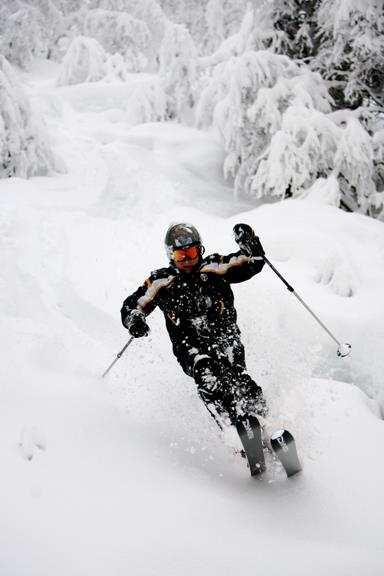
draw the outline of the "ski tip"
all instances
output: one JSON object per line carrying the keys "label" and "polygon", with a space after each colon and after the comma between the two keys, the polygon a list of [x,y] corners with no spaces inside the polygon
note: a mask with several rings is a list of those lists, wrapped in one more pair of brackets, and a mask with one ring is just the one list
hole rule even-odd
{"label": "ski tip", "polygon": [[287,473],[287,478],[291,478],[299,474],[303,471],[302,467],[299,468],[294,470],[294,471]]}

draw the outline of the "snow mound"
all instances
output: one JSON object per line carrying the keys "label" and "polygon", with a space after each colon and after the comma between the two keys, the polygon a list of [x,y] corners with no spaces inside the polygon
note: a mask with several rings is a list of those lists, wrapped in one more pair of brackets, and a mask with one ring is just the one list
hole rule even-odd
{"label": "snow mound", "polygon": [[317,270],[314,276],[314,281],[329,287],[335,294],[346,297],[351,297],[354,295],[356,288],[356,281],[352,270],[341,255],[332,254],[324,256],[322,255],[316,265]]}

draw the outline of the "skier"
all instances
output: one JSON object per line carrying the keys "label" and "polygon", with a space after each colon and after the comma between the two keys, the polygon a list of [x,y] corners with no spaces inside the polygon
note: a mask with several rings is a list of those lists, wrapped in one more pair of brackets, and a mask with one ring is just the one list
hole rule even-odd
{"label": "skier", "polygon": [[240,247],[239,251],[223,256],[216,254],[203,258],[204,250],[199,233],[193,225],[184,223],[170,225],[166,233],[165,245],[170,266],[153,271],[145,283],[124,301],[121,311],[122,323],[134,338],[146,336],[150,333],[146,318],[158,305],[164,315],[166,326],[172,345],[174,354],[186,374],[194,378],[200,397],[219,424],[229,418],[230,423],[238,427],[240,420],[250,416],[266,416],[267,410],[261,387],[246,372],[244,347],[241,341],[231,284],[246,281],[262,270],[264,263],[264,251],[259,239],[249,225],[239,223],[233,228],[235,239]]}

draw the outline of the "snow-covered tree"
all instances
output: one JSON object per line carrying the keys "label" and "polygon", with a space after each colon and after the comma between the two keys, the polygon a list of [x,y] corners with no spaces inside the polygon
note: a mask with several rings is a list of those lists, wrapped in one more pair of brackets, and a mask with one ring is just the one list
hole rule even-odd
{"label": "snow-covered tree", "polygon": [[135,84],[131,93],[127,101],[126,106],[128,117],[128,122],[133,125],[148,122],[158,122],[166,120],[167,108],[167,98],[162,86],[161,81],[155,77]]}
{"label": "snow-covered tree", "polygon": [[0,55],[0,178],[16,176],[25,178],[36,175],[45,175],[53,172],[57,167],[57,161],[48,144],[49,140],[42,123],[32,111],[30,104],[17,79],[13,69],[4,57]]}
{"label": "snow-covered tree", "polygon": [[158,66],[158,55],[168,21],[159,3],[154,0],[121,0],[92,0],[92,7],[121,12],[125,12],[132,17],[142,22],[147,26],[150,36],[143,52],[148,61],[148,66],[150,70],[157,70]]}
{"label": "snow-covered tree", "polygon": [[25,69],[29,69],[35,57],[46,57],[48,52],[48,44],[44,29],[42,14],[34,7],[26,5],[21,5],[19,9],[8,14],[5,22],[3,21],[1,26],[0,53],[4,56],[11,62]]}
{"label": "snow-covered tree", "polygon": [[78,11],[83,7],[90,8],[90,0],[54,0],[55,4],[62,14],[65,16]]}
{"label": "snow-covered tree", "polygon": [[126,63],[124,59],[120,54],[116,53],[107,57],[105,62],[104,69],[105,76],[104,76],[103,80],[108,81],[106,82],[119,80],[123,82],[127,80],[129,72]]}
{"label": "snow-covered tree", "polygon": [[108,53],[113,54],[119,53],[125,60],[129,69],[134,72],[143,70],[147,64],[147,60],[144,55],[146,48],[151,42],[150,32],[147,26],[143,21],[139,20],[124,12],[98,9],[89,11],[86,15],[83,29],[86,36],[96,39]]}
{"label": "snow-covered tree", "polygon": [[[254,19],[251,27],[252,29],[253,45],[247,47],[255,49],[257,42],[260,48],[267,48],[276,43],[276,39],[284,35],[273,26],[272,12],[270,8],[271,0],[160,0],[162,7],[172,22],[185,25],[190,33],[198,51],[199,55],[209,56],[226,40],[233,37],[229,43],[232,45],[238,41],[240,29],[249,22],[251,12]],[[241,37],[245,30],[240,30]]]}
{"label": "snow-covered tree", "polygon": [[272,15],[270,10],[264,10],[264,1],[256,9],[249,3],[248,3],[239,28],[236,32],[225,39],[213,54],[200,58],[199,62],[200,66],[205,67],[213,66],[234,56],[239,56],[247,51],[254,50],[263,50],[267,48],[273,52],[281,51],[282,48],[287,42],[285,34],[275,29],[273,25]]}
{"label": "snow-covered tree", "polygon": [[375,196],[373,215],[378,216],[384,221],[384,197],[383,199],[384,193],[384,118],[378,124],[372,136],[373,146],[374,179],[377,191],[376,198]]}
{"label": "snow-covered tree", "polygon": [[137,2],[137,0],[92,0],[92,6],[111,10],[124,11],[145,22],[151,31],[157,28],[163,29],[165,24],[166,19],[160,4],[155,0],[141,0],[141,2]]}
{"label": "snow-covered tree", "polygon": [[118,81],[126,82],[130,72],[130,68],[121,54],[117,53],[110,55],[103,48],[95,39],[82,36],[77,36],[70,45],[61,65],[61,71],[56,84],[60,86],[103,80],[107,82]]}
{"label": "snow-covered tree", "polygon": [[225,16],[224,21],[224,37],[226,38],[232,35],[237,32],[240,26],[241,22],[243,18],[250,0],[224,0],[224,12]]}
{"label": "snow-covered tree", "polygon": [[319,4],[319,0],[274,0],[265,7],[270,14],[275,30],[282,32],[285,36],[285,41],[281,51],[294,58],[307,58],[313,55],[317,48],[319,43],[317,35],[316,9]]}
{"label": "snow-covered tree", "polygon": [[203,92],[197,107],[198,124],[202,127],[214,126],[221,137],[227,153],[224,166],[225,175],[234,177],[235,192],[257,198],[272,196],[283,198],[287,195],[301,196],[320,177],[327,177],[333,173],[339,180],[346,206],[369,214],[375,189],[373,163],[373,145],[372,138],[352,112],[336,115],[332,113],[331,102],[326,85],[319,75],[299,66],[287,57],[264,51],[249,51],[216,66],[210,82]]}
{"label": "snow-covered tree", "polygon": [[[254,161],[254,155],[259,155],[268,145],[270,130],[276,129],[276,105],[269,115],[269,120],[264,120],[259,130],[249,118],[250,109],[255,103],[261,89],[275,86],[279,79],[293,77],[298,73],[298,67],[287,57],[275,55],[265,51],[256,52],[248,51],[240,56],[231,58],[215,67],[211,80],[203,91],[197,106],[196,115],[198,126],[203,127],[214,126],[222,138],[227,154],[225,162],[225,172],[227,176],[232,175],[235,179],[235,191],[239,194],[244,184],[244,172],[248,160]],[[258,147],[258,152],[254,148],[255,143]],[[258,113],[254,108],[254,114]],[[270,128],[266,125],[270,122]]]}
{"label": "snow-covered tree", "polygon": [[203,51],[203,48],[207,40],[208,32],[206,22],[206,15],[205,13],[208,0],[160,0],[159,2],[168,18],[172,23],[185,26],[190,34],[199,53]]}
{"label": "snow-covered tree", "polygon": [[210,53],[215,52],[222,43],[224,39],[224,21],[223,0],[209,0],[206,7],[205,15],[207,27],[207,35],[206,50]]}
{"label": "snow-covered tree", "polygon": [[102,79],[106,74],[106,69],[105,64],[107,59],[107,55],[103,48],[95,39],[82,36],[78,36],[72,41],[64,58],[62,63],[61,70],[57,83],[60,86],[82,83],[83,82],[94,82]]}
{"label": "snow-covered tree", "polygon": [[200,127],[208,127],[218,118],[218,114],[222,113],[226,120],[226,129],[221,132],[228,145],[234,138],[233,131],[241,128],[242,122],[248,109],[254,102],[260,88],[275,85],[280,77],[291,77],[297,74],[299,69],[288,57],[275,55],[266,51],[255,52],[248,51],[239,56],[230,58],[215,67],[211,78],[201,95],[197,107],[197,122]]}
{"label": "snow-covered tree", "polygon": [[372,98],[382,106],[384,105],[383,93],[384,89],[384,0],[322,0],[317,13],[317,21],[321,37],[321,41],[314,65],[320,70],[323,76],[332,82],[332,94],[337,101],[339,107],[351,106],[355,107],[363,103],[364,98]]}
{"label": "snow-covered tree", "polygon": [[306,59],[314,70],[321,72],[322,76],[330,82],[330,91],[334,99],[334,106],[338,108],[355,108],[363,103],[369,97],[383,105],[384,101],[382,97],[384,82],[384,45],[382,40],[384,32],[384,0],[273,0],[269,7],[274,27],[286,34],[287,42],[280,51],[296,59]]}
{"label": "snow-covered tree", "polygon": [[319,178],[325,178],[332,175],[338,178],[343,202],[348,209],[365,213],[371,213],[373,203],[376,202],[373,165],[373,144],[369,135],[350,111],[346,112],[341,123],[337,124],[330,115],[296,103],[289,106],[283,115],[280,129],[273,134],[268,148],[254,163],[255,176],[250,184],[250,191],[259,197],[267,195],[285,197],[288,191],[290,195],[301,196]]}
{"label": "snow-covered tree", "polygon": [[62,37],[66,36],[66,25],[64,16],[58,9],[52,0],[30,0],[39,10],[44,18],[44,33],[47,40],[47,58],[54,60],[61,61],[63,53],[60,43]]}
{"label": "snow-covered tree", "polygon": [[51,0],[15,0],[2,5],[0,13],[0,52],[11,62],[24,69],[29,69],[35,57],[44,58],[54,57],[56,43],[62,32],[63,18],[60,12]]}
{"label": "snow-covered tree", "polygon": [[160,65],[159,74],[169,101],[168,116],[171,118],[188,119],[191,110],[194,106],[198,75],[197,70],[197,52],[193,41],[186,27],[181,25],[170,25],[167,27],[161,47],[160,54]]}

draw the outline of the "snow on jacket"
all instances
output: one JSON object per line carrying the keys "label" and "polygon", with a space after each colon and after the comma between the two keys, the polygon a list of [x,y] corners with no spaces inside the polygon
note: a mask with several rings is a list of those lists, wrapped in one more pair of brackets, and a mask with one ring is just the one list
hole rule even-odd
{"label": "snow on jacket", "polygon": [[166,325],[173,347],[173,352],[187,374],[191,375],[191,358],[197,354],[207,354],[216,341],[230,340],[241,333],[236,325],[237,318],[231,284],[246,281],[262,270],[264,263],[262,258],[250,257],[239,251],[225,256],[213,254],[201,260],[196,270],[189,273],[181,272],[173,265],[153,271],[147,280],[132,294],[124,301],[121,311],[121,317],[124,325],[132,310],[139,310],[148,315],[158,306],[164,314]]}

